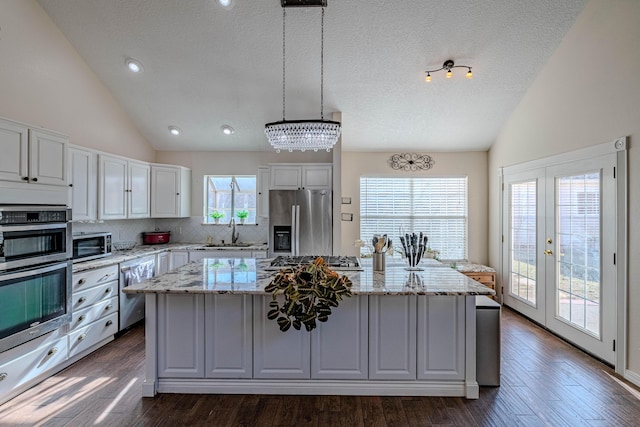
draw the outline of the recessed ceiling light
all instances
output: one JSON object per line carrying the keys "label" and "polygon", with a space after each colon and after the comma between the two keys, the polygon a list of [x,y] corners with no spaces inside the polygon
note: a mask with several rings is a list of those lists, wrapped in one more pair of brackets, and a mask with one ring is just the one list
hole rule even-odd
{"label": "recessed ceiling light", "polygon": [[143,67],[141,62],[132,58],[128,58],[124,61],[126,65],[129,70],[135,73],[139,73],[143,71]]}
{"label": "recessed ceiling light", "polygon": [[231,126],[227,125],[222,125],[220,129],[226,135],[230,135],[234,133],[235,131]]}
{"label": "recessed ceiling light", "polygon": [[182,131],[179,127],[175,126],[169,126],[168,128],[170,133],[175,136],[177,136],[181,135]]}
{"label": "recessed ceiling light", "polygon": [[222,7],[226,9],[231,9],[234,5],[235,1],[233,0],[217,0],[218,4]]}

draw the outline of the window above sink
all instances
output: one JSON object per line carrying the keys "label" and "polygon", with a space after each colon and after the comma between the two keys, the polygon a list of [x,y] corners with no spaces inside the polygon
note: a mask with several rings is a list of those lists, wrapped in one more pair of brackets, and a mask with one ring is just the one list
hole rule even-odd
{"label": "window above sink", "polygon": [[204,175],[204,224],[228,224],[233,217],[236,223],[249,224],[256,224],[256,186],[257,180],[255,175]]}

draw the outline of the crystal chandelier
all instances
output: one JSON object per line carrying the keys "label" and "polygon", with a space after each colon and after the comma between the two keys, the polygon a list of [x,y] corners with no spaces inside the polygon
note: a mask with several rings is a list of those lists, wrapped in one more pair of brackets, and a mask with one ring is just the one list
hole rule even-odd
{"label": "crystal chandelier", "polygon": [[324,120],[323,107],[323,73],[324,51],[324,12],[325,0],[320,1],[318,6],[322,6],[321,21],[321,99],[320,106],[321,116],[320,120],[285,120],[285,87],[286,82],[285,73],[285,34],[286,6],[311,6],[308,2],[303,4],[294,4],[288,5],[286,0],[282,0],[283,14],[283,85],[282,89],[283,115],[282,121],[267,123],[265,127],[265,133],[270,144],[275,148],[278,153],[282,150],[294,151],[299,150],[303,152],[307,150],[317,151],[322,148],[329,152],[340,136],[341,126],[340,122]]}

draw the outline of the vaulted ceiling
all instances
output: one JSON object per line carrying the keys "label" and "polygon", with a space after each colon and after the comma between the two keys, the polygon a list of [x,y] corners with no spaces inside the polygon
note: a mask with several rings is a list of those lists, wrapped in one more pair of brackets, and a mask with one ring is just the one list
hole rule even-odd
{"label": "vaulted ceiling", "polygon": [[[395,150],[468,151],[487,150],[510,115],[584,7],[588,0],[446,0],[329,0],[325,10],[324,49],[324,114],[331,120],[331,112],[342,112],[344,151],[384,151]],[[279,0],[233,0],[231,8],[222,7],[214,0],[38,0],[41,5],[114,96],[152,145],[159,150],[271,150],[264,134],[264,123],[282,120],[282,10]],[[287,8],[286,31],[286,119],[320,119],[320,8]],[[446,79],[443,72],[433,73],[431,83],[425,82],[425,70],[439,68],[447,58],[473,67],[473,80],[465,79],[465,69],[455,69],[452,79]],[[143,73],[133,74],[124,66],[126,57],[142,61]],[[223,135],[220,128],[227,123],[236,130],[231,136]],[[178,138],[169,134],[168,126],[178,126],[183,132]]]}

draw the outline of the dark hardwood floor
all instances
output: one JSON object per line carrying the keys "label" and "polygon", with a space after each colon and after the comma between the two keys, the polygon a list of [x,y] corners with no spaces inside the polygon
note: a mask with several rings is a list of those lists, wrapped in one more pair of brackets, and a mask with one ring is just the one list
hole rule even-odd
{"label": "dark hardwood floor", "polygon": [[92,426],[97,425],[130,426],[166,426],[189,425],[226,426],[486,426],[640,426],[640,393],[637,388],[616,377],[611,369],[509,310],[503,309],[501,387],[481,387],[480,399],[411,397],[305,396],[229,395],[189,395],[167,394],[152,398],[141,398],[141,388],[144,366],[144,327],[137,327],[91,355],[12,400],[0,406],[0,426]]}

